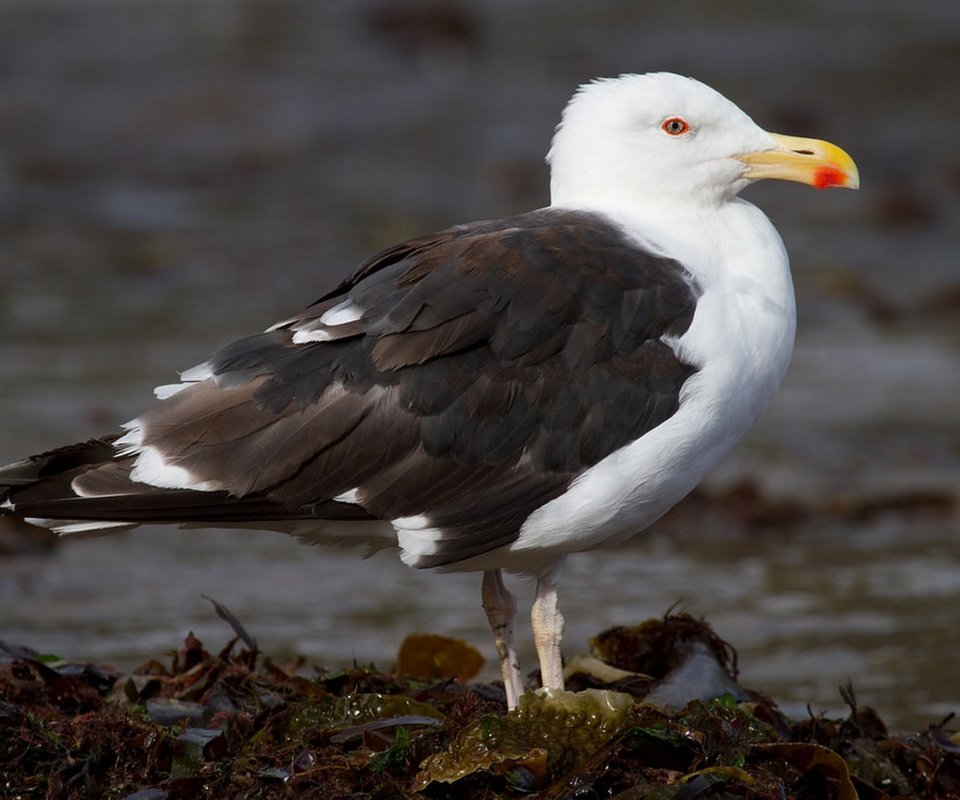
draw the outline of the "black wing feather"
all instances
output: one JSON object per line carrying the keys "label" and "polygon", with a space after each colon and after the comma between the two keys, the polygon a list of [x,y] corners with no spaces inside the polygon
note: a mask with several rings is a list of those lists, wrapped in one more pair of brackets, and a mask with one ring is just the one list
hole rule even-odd
{"label": "black wing feather", "polygon": [[[578,474],[669,418],[678,408],[680,388],[696,367],[681,361],[663,338],[680,336],[692,321],[699,289],[678,263],[645,252],[605,219],[585,213],[544,210],[509,219],[461,226],[387,249],[363,264],[354,277],[294,317],[268,331],[228,345],[210,359],[214,378],[190,386],[141,415],[142,443],[218,491],[161,490],[147,487],[126,496],[113,513],[201,521],[217,518],[254,520],[276,516],[350,516],[333,498],[359,486],[358,518],[424,515],[443,531],[437,554],[421,566],[447,564],[512,541],[529,513],[563,492]],[[100,443],[90,464],[68,466],[66,478],[101,469],[128,476],[133,456],[120,456]],[[67,516],[107,518],[94,498],[74,498]],[[323,314],[343,302],[360,311],[357,319],[325,326]],[[22,507],[28,489],[8,491],[18,514]]]}

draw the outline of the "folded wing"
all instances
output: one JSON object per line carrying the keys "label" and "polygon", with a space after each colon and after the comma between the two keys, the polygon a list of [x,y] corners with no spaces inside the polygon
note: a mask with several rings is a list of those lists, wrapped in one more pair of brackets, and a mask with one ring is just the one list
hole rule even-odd
{"label": "folded wing", "polygon": [[39,456],[0,472],[8,511],[24,516],[117,523],[146,521],[245,524],[282,520],[347,521],[421,518],[439,533],[431,553],[417,561],[417,566],[445,565],[512,541],[529,513],[562,493],[583,470],[660,424],[677,410],[681,386],[696,368],[682,361],[669,344],[690,326],[698,289],[678,263],[649,254],[600,216],[544,209],[509,219],[461,226],[390,248],[368,260],[355,276],[298,315],[222,349],[206,363],[184,373],[180,383],[158,389],[161,401],[127,425],[125,434]]}

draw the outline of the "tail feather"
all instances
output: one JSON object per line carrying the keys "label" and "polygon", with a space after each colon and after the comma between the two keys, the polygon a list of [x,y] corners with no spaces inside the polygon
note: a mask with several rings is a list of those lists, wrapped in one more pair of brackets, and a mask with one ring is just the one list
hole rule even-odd
{"label": "tail feather", "polygon": [[0,467],[0,492],[13,487],[31,485],[49,476],[92,465],[100,464],[112,459],[115,454],[113,443],[119,435],[110,435],[104,437],[58,448]]}
{"label": "tail feather", "polygon": [[0,468],[0,515],[16,516],[54,529],[61,533],[87,533],[149,523],[187,523],[219,525],[264,523],[269,529],[271,523],[305,520],[371,520],[371,516],[358,506],[330,499],[292,506],[280,504],[260,492],[238,497],[223,491],[203,491],[161,488],[130,480],[132,457],[119,454],[113,444],[117,436],[110,436],[52,450]]}

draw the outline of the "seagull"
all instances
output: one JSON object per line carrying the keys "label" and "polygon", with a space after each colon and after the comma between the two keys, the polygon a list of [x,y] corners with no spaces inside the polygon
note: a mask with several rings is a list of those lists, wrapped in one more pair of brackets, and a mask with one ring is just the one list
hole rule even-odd
{"label": "seagull", "polygon": [[725,97],[697,80],[666,72],[594,80],[578,89],[564,110],[549,151],[551,205],[517,216],[458,225],[381,250],[308,308],[258,333],[234,342],[156,391],[158,401],[114,434],[36,455],[0,469],[0,511],[67,534],[104,533],[146,523],[284,531],[307,543],[397,549],[409,567],[482,572],[481,598],[495,641],[508,707],[515,708],[524,689],[513,633],[517,601],[502,579],[504,571],[535,580],[531,619],[544,690],[563,690],[558,582],[569,554],[618,543],[646,529],[695,487],[755,422],[777,392],[790,358],[797,318],[785,245],[767,216],[737,194],[760,178],[795,181],[818,187],[858,188],[858,171],[850,156],[832,143],[768,133]]}

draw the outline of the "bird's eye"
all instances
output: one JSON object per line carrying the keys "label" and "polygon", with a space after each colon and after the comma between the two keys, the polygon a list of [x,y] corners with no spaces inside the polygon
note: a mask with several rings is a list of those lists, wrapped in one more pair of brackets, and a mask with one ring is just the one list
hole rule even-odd
{"label": "bird's eye", "polygon": [[679,136],[690,132],[690,127],[686,120],[680,117],[675,117],[666,118],[661,125],[661,129],[667,134],[673,136]]}

